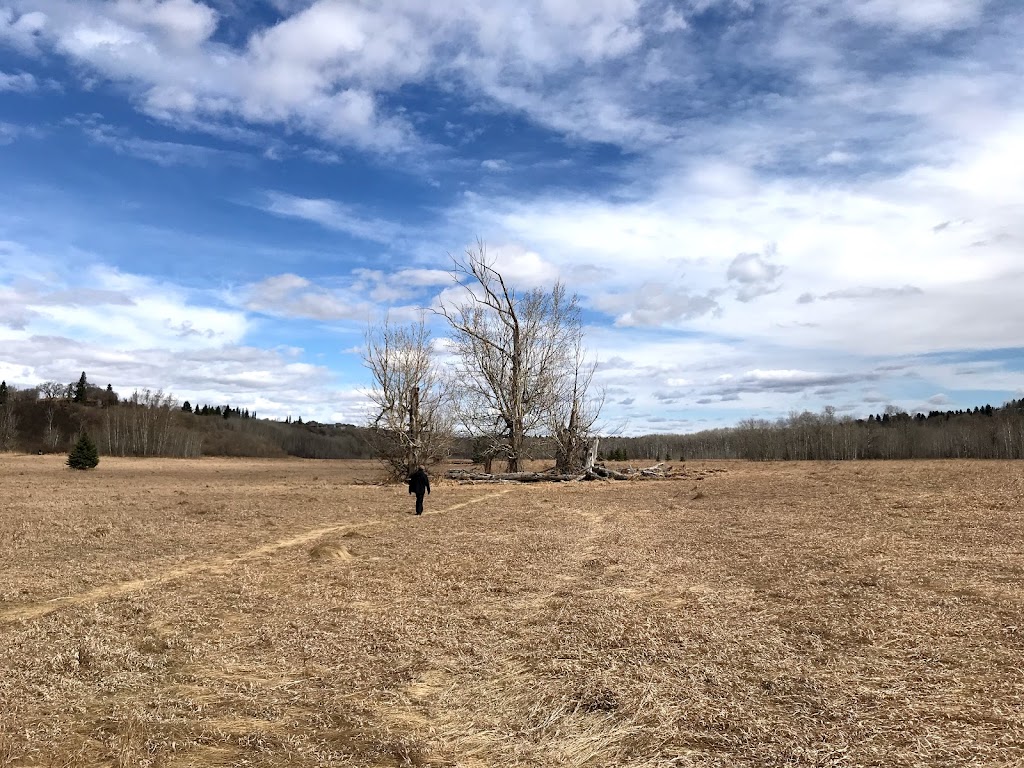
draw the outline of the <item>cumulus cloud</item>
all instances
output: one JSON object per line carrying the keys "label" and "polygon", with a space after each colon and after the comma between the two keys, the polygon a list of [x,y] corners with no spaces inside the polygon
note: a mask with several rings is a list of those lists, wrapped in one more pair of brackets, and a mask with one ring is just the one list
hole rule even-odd
{"label": "cumulus cloud", "polygon": [[193,0],[119,0],[113,4],[89,0],[14,0],[0,19],[0,37],[26,50],[46,44],[92,70],[96,75],[133,86],[144,110],[169,121],[207,117],[239,117],[250,122],[293,124],[324,138],[385,151],[407,148],[416,143],[412,129],[400,115],[383,113],[379,96],[409,83],[424,82],[440,70],[457,77],[480,96],[543,121],[566,124],[564,116],[571,114],[576,129],[591,124],[600,132],[643,131],[641,119],[608,99],[608,92],[596,85],[570,93],[551,87],[542,89],[549,95],[565,94],[554,105],[536,89],[549,77],[577,68],[599,66],[636,50],[644,38],[637,0],[615,0],[594,4],[551,4],[537,0],[525,9],[509,0],[498,4],[464,0],[451,4],[385,4],[378,6],[330,0],[287,6],[288,17],[251,35],[244,47],[229,47],[212,39],[220,20],[214,9]]}
{"label": "cumulus cloud", "polygon": [[[212,294],[194,292],[178,285],[96,264],[66,268],[60,260],[15,242],[0,241],[0,377],[15,386],[32,386],[47,380],[65,381],[85,370],[92,381],[111,385],[123,395],[137,389],[160,390],[194,402],[243,404],[270,418],[299,415],[324,421],[360,422],[367,404],[355,381],[344,385],[330,367],[302,361],[303,350],[293,347],[260,348],[246,342],[252,323],[242,310],[225,305]],[[312,313],[324,311],[309,280],[285,274],[255,287],[264,300],[302,308]]]}
{"label": "cumulus cloud", "polygon": [[294,274],[284,274],[267,278],[244,289],[243,306],[250,311],[280,316],[323,320],[366,318],[370,310],[370,304],[345,297],[338,292],[315,285],[309,280]]}
{"label": "cumulus cloud", "polygon": [[770,260],[776,256],[776,244],[770,244],[763,255],[759,253],[741,253],[731,262],[726,274],[728,281],[736,285],[736,298],[742,302],[748,302],[760,296],[777,291],[780,287],[776,282],[784,268]]}
{"label": "cumulus cloud", "polygon": [[598,294],[591,298],[591,304],[597,309],[615,317],[615,324],[626,327],[669,326],[718,312],[720,308],[714,294],[694,294],[685,287],[665,285],[658,283],[648,283],[631,292]]}
{"label": "cumulus cloud", "polygon": [[0,347],[4,364],[17,360],[20,373],[8,381],[34,384],[44,380],[68,378],[68,367],[78,369],[89,363],[124,385],[127,379],[114,376],[120,364],[137,372],[146,367],[138,362],[143,350],[152,350],[168,362],[165,381],[155,381],[153,376],[139,377],[132,385],[166,386],[166,381],[174,378],[175,355],[240,343],[247,330],[247,323],[239,313],[192,301],[186,291],[171,284],[101,266],[88,266],[70,271],[13,243],[0,243],[0,255],[17,254],[18,259],[2,262],[0,292]]}
{"label": "cumulus cloud", "polygon": [[232,301],[248,311],[279,317],[309,319],[325,322],[338,321],[353,321],[364,324],[387,313],[399,322],[415,319],[421,308],[404,302],[414,297],[429,299],[432,286],[438,285],[442,275],[450,282],[449,274],[433,270],[402,269],[394,272],[366,269],[355,269],[348,274],[331,279],[330,284],[321,283],[290,273],[271,276],[243,287],[232,294]]}
{"label": "cumulus cloud", "polygon": [[43,32],[47,22],[47,15],[39,11],[28,11],[20,13],[9,7],[0,7],[0,41],[8,44],[21,51],[26,53],[35,51],[37,42]]}
{"label": "cumulus cloud", "polygon": [[194,0],[119,0],[112,5],[111,12],[113,18],[119,19],[133,26],[151,30],[177,47],[186,49],[199,45],[210,38],[217,26],[217,13],[210,7]]}
{"label": "cumulus cloud", "polygon": [[368,269],[355,269],[352,273],[355,279],[350,288],[354,293],[370,297],[375,302],[389,307],[391,312],[398,311],[404,318],[416,309],[409,306],[394,306],[399,302],[417,298],[429,304],[437,287],[452,286],[455,281],[452,273],[434,269],[406,268],[391,272]]}

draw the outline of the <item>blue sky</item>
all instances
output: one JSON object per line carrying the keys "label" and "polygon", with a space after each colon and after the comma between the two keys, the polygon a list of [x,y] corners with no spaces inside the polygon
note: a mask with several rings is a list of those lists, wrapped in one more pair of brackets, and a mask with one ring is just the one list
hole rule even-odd
{"label": "blue sky", "polygon": [[893,404],[913,411],[997,404],[1024,393],[1024,9],[1010,0],[580,0],[480,0],[360,2],[356,0],[0,0],[0,377],[20,387],[87,376],[122,393],[159,387],[181,400],[248,407],[267,417],[362,422],[368,379],[358,356],[368,322],[411,319],[452,288],[449,257],[483,238],[503,273],[525,288],[561,279],[581,297],[610,427],[629,433],[690,431],[832,405],[842,414],[865,416]]}

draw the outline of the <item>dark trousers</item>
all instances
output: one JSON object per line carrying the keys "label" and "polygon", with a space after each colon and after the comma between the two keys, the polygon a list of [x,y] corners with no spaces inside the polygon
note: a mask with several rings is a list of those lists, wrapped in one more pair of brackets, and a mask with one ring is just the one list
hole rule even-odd
{"label": "dark trousers", "polygon": [[424,492],[416,493],[416,510],[415,514],[420,516],[423,512]]}

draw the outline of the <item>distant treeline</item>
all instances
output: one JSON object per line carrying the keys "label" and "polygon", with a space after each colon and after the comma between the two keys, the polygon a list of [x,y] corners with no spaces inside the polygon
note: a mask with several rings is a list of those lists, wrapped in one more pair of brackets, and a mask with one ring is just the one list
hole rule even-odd
{"label": "distant treeline", "polygon": [[[328,459],[373,458],[369,428],[348,424],[323,424],[290,417],[283,421],[256,418],[256,412],[239,406],[178,404],[171,396],[146,390],[122,399],[108,384],[105,389],[89,384],[84,371],[77,383],[65,385],[50,381],[33,388],[17,388],[0,381],[0,450],[31,452],[67,452],[81,431],[89,432],[103,455],[192,457],[204,456],[295,457]],[[858,419],[837,416],[834,409],[797,413],[775,420],[747,419],[732,427],[687,434],[662,434],[633,437],[612,436],[601,438],[599,459],[644,462],[702,459],[820,460],[944,458],[1024,459],[1024,398],[996,407],[990,405],[964,410],[909,414],[889,405],[885,412]],[[481,442],[462,437],[453,444],[454,458],[479,459]],[[541,436],[528,441],[535,458],[551,458],[551,448]]]}
{"label": "distant treeline", "polygon": [[747,419],[732,427],[681,435],[652,435],[631,438],[613,437],[602,439],[601,452],[606,459],[669,461],[689,459],[743,459],[760,461],[945,458],[1024,459],[1024,399],[1010,401],[1001,407],[979,406],[972,410],[934,411],[912,415],[891,406],[883,413],[863,418],[837,417],[833,409],[827,408],[820,413],[804,412],[775,420]]}
{"label": "distant treeline", "polygon": [[36,387],[19,389],[0,381],[0,450],[32,452],[67,452],[81,431],[88,432],[103,455],[133,456],[197,457],[203,455],[261,457],[295,457],[332,459],[371,457],[362,428],[350,424],[325,425],[288,418],[285,422],[255,418],[255,412],[242,407],[181,404],[163,392],[142,391],[122,399],[109,385],[104,389],[89,384],[84,373],[77,384],[64,386],[51,382]]}

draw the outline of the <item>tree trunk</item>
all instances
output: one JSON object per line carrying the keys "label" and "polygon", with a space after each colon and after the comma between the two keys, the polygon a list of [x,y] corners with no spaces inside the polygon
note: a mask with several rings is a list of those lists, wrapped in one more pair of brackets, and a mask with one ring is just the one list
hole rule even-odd
{"label": "tree trunk", "polygon": [[597,456],[599,443],[600,438],[596,437],[593,440],[587,455],[586,461],[584,467],[584,472],[592,472]]}
{"label": "tree trunk", "polygon": [[417,386],[412,388],[409,415],[408,456],[408,471],[411,472],[421,464],[419,453],[420,441],[420,429],[419,400],[420,388]]}

